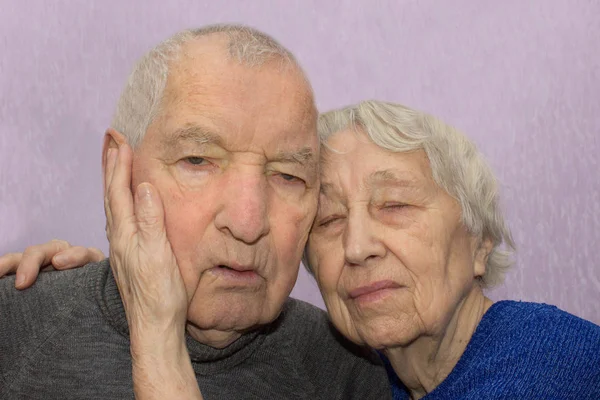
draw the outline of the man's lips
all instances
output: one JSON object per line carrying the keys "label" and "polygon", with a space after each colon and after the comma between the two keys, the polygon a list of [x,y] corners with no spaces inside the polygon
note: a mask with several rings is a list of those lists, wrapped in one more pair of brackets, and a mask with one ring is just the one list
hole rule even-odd
{"label": "man's lips", "polygon": [[378,292],[383,291],[389,289],[396,289],[402,286],[390,280],[382,280],[363,286],[356,288],[349,292],[349,297],[352,299],[371,297],[373,297],[368,295],[376,294]]}
{"label": "man's lips", "polygon": [[225,268],[240,272],[249,272],[256,271],[257,268],[255,266],[248,264],[232,263],[229,263],[225,264],[219,264],[214,267],[221,268]]}
{"label": "man's lips", "polygon": [[256,271],[257,268],[251,265],[247,265],[235,263],[229,264],[218,264],[213,267],[210,270],[212,274],[218,276],[228,282],[236,285],[240,284],[245,285],[252,284],[256,284],[261,281],[261,277]]}

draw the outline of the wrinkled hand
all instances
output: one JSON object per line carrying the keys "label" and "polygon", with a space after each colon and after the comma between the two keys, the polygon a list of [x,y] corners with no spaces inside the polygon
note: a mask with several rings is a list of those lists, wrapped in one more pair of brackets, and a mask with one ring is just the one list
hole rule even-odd
{"label": "wrinkled hand", "polygon": [[165,230],[162,202],[155,188],[148,183],[139,184],[133,197],[131,190],[132,149],[126,144],[121,144],[118,149],[108,150],[105,171],[105,209],[107,220],[107,236],[110,243],[110,264],[122,298],[129,326],[132,361],[132,372],[135,397],[144,400],[169,398],[186,399],[202,399],[184,339],[188,300],[183,280]]}
{"label": "wrinkled hand", "polygon": [[110,264],[123,301],[132,337],[132,341],[149,329],[158,333],[163,330],[177,329],[177,334],[184,335],[188,301],[184,283],[165,231],[162,202],[155,188],[150,183],[142,183],[134,190],[136,195],[132,196],[131,187],[132,149],[126,144],[121,144],[118,149],[109,149],[107,153],[105,180],[105,209],[107,221],[107,236],[110,243]]}
{"label": "wrinkled hand", "polygon": [[0,257],[0,278],[8,274],[16,273],[15,286],[18,289],[25,289],[31,286],[36,280],[40,270],[48,268],[50,269],[63,270],[77,268],[86,265],[87,263],[100,261],[105,258],[104,254],[99,249],[90,247],[72,246],[67,241],[55,239],[43,244],[35,245],[27,247],[23,253],[9,253]]}

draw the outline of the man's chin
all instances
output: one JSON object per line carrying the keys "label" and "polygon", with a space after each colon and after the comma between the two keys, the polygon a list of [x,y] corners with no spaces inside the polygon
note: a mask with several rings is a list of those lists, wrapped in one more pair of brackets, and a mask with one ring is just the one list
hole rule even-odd
{"label": "man's chin", "polygon": [[236,332],[242,334],[259,328],[274,321],[280,314],[283,304],[269,304],[267,296],[263,293],[219,293],[212,296],[195,296],[188,309],[188,332],[191,328],[196,331]]}

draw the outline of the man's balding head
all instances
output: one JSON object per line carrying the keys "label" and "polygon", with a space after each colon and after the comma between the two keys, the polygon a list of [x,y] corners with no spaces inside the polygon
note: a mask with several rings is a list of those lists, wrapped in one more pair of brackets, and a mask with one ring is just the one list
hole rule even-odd
{"label": "man's balding head", "polygon": [[233,24],[218,24],[195,29],[189,29],[179,32],[160,43],[141,57],[130,74],[125,87],[118,102],[111,127],[125,136],[132,147],[137,147],[150,125],[161,110],[165,88],[173,67],[186,55],[188,48],[193,47],[194,42],[210,47],[221,47],[226,58],[242,65],[253,68],[260,67],[266,63],[278,63],[281,68],[295,69],[302,75],[314,105],[312,89],[308,80],[293,54],[270,36],[251,27]]}

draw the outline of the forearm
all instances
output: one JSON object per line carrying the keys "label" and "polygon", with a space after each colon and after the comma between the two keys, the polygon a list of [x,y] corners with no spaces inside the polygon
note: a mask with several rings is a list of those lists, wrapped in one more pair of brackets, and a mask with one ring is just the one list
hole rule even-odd
{"label": "forearm", "polygon": [[135,339],[132,334],[131,348],[133,371],[133,386],[136,399],[142,400],[167,399],[181,399],[185,400],[198,399],[203,400],[185,343],[183,335],[173,335],[165,341],[165,336],[152,340],[151,338]]}

